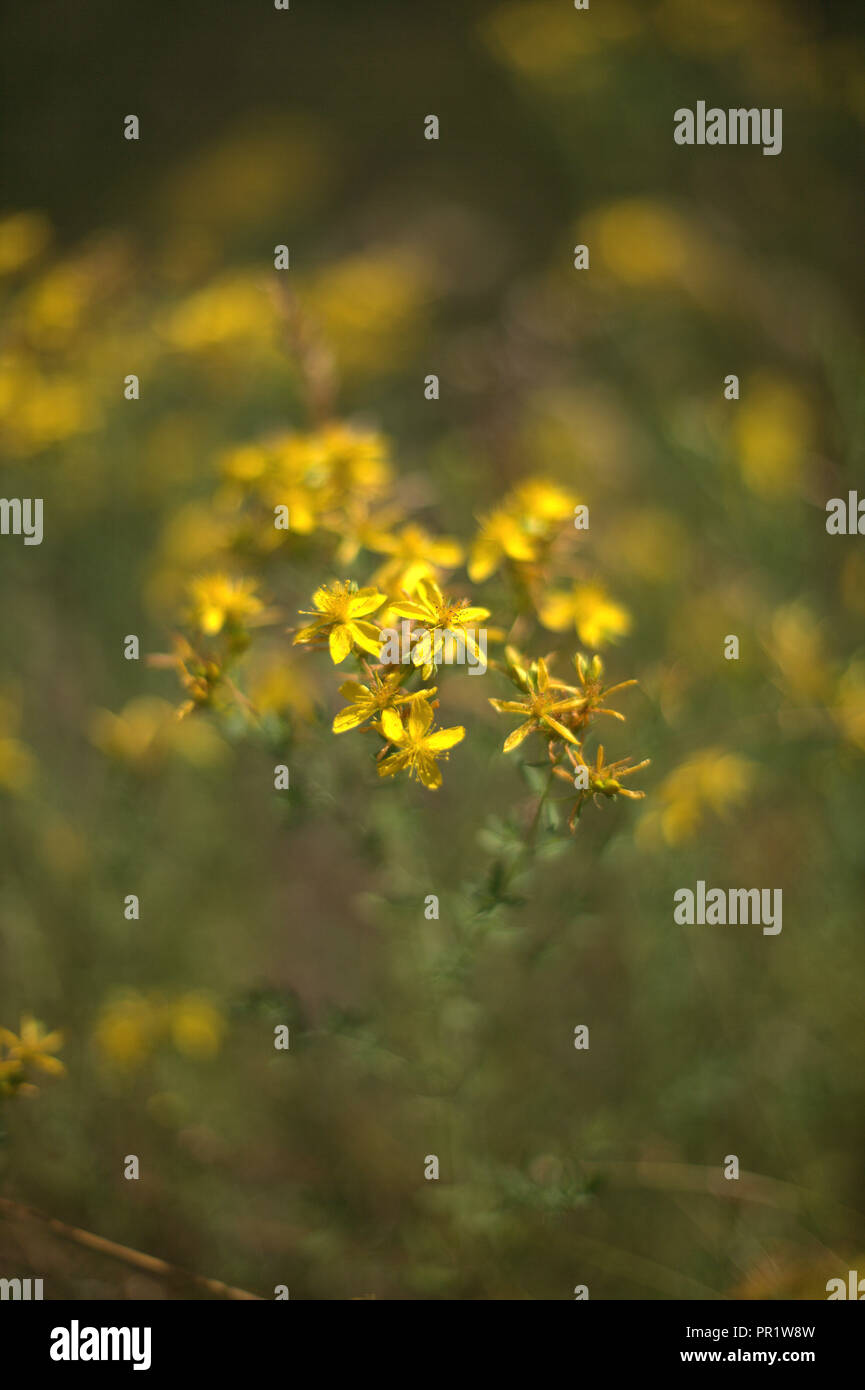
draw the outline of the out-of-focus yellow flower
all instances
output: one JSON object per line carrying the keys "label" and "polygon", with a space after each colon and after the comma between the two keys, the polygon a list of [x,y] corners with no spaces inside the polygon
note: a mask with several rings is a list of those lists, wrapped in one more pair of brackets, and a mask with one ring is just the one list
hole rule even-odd
{"label": "out-of-focus yellow flower", "polygon": [[166,1040],[181,1054],[202,1060],[213,1058],[220,1049],[225,1027],[223,1016],[213,1002],[202,992],[192,991],[168,1000],[160,994],[130,991],[104,1004],[92,1036],[96,1049],[107,1063],[121,1069],[132,1069],[141,1065]]}
{"label": "out-of-focus yellow flower", "polygon": [[832,675],[819,626],[806,606],[797,602],[778,609],[773,616],[770,636],[767,645],[769,652],[781,671],[786,685],[793,694],[800,698],[822,705],[828,701],[832,683]]}
{"label": "out-of-focus yellow flower", "polygon": [[51,225],[40,212],[19,212],[0,219],[0,275],[13,273],[41,254],[51,238]]}
{"label": "out-of-focus yellow flower", "polygon": [[410,340],[419,330],[430,287],[430,270],[415,253],[386,250],[362,254],[326,268],[299,297],[313,319],[319,322],[343,369],[364,376],[391,369]]}
{"label": "out-of-focus yellow flower", "polygon": [[93,277],[79,265],[61,264],[53,267],[26,292],[19,310],[23,326],[30,341],[40,347],[55,348],[65,343],[78,328],[94,287]]}
{"label": "out-of-focus yellow flower", "polygon": [[92,428],[97,418],[96,408],[88,399],[82,384],[66,373],[54,372],[49,376],[44,375],[31,359],[20,353],[0,355],[0,426],[10,447],[23,454],[34,453]]}
{"label": "out-of-focus yellow flower", "polygon": [[52,1054],[63,1047],[63,1034],[58,1031],[51,1032],[43,1031],[41,1024],[30,1015],[24,1015],[21,1020],[19,1036],[6,1029],[0,1028],[0,1041],[6,1046],[9,1060],[17,1061],[25,1068],[31,1068],[56,1076],[64,1075],[66,1071],[64,1064]]}
{"label": "out-of-focus yellow flower", "polygon": [[204,635],[216,635],[225,628],[233,630],[244,627],[249,620],[261,614],[264,608],[263,603],[256,593],[257,581],[253,579],[233,578],[221,573],[198,577],[189,584],[190,604],[189,616],[192,625]]}
{"label": "out-of-focus yellow flower", "polygon": [[560,522],[573,515],[576,499],[573,494],[556,483],[544,478],[528,478],[514,487],[508,497],[507,504],[510,511],[523,519],[526,528],[530,531],[546,533],[550,523]]}
{"label": "out-of-focus yellow flower", "polygon": [[765,375],[750,383],[736,409],[734,435],[739,466],[745,483],[755,494],[769,499],[786,496],[801,488],[804,469],[813,436],[813,420],[811,410],[799,390],[777,377]]}
{"label": "out-of-focus yellow flower", "polygon": [[483,32],[494,51],[509,65],[531,77],[544,78],[561,71],[573,76],[575,63],[596,53],[604,53],[615,43],[627,40],[639,32],[644,21],[641,11],[626,0],[619,0],[615,6],[593,8],[591,16],[574,15],[573,6],[560,4],[555,0],[516,0],[493,9],[483,23]]}
{"label": "out-of-focus yellow flower", "polygon": [[189,297],[167,315],[161,326],[165,336],[172,345],[185,351],[193,352],[226,346],[249,344],[270,345],[274,339],[276,327],[276,314],[262,279],[256,275],[238,273],[221,277]]}
{"label": "out-of-focus yellow flower", "polygon": [[363,619],[381,606],[386,596],[372,588],[357,589],[350,581],[317,588],[312,598],[316,611],[301,610],[304,616],[314,616],[314,622],[296,633],[294,637],[294,644],[310,643],[327,635],[331,658],[335,664],[341,664],[354,645],[378,657],[380,650],[379,628]]}
{"label": "out-of-focus yellow flower", "polygon": [[254,483],[265,474],[268,465],[269,451],[263,443],[255,442],[233,447],[222,458],[222,469],[224,476],[245,484]]}
{"label": "out-of-focus yellow flower", "polygon": [[0,737],[0,788],[12,793],[21,793],[32,782],[35,766],[35,761],[29,749],[16,738]]}
{"label": "out-of-focus yellow flower", "polygon": [[278,654],[271,654],[263,661],[253,661],[248,678],[249,697],[255,709],[260,715],[273,714],[283,715],[289,713],[305,721],[311,721],[315,712],[314,687],[298,663],[291,663]]}
{"label": "out-of-focus yellow flower", "polygon": [[[290,532],[306,536],[321,526],[341,537],[341,556],[349,560],[355,557],[369,522],[369,507],[383,495],[391,481],[392,475],[387,441],[381,434],[333,421],[314,432],[282,434],[232,449],[224,457],[222,466],[227,504],[237,506],[244,495],[257,497],[270,507],[287,506]],[[397,518],[395,510],[383,523]]]}
{"label": "out-of-focus yellow flower", "polygon": [[220,513],[212,504],[195,501],[180,507],[166,522],[159,540],[157,557],[147,583],[147,596],[150,606],[162,613],[169,607],[174,608],[180,603],[192,576],[210,568],[214,569],[227,559],[237,527],[237,518]]}
{"label": "out-of-focus yellow flower", "polygon": [[294,446],[296,451],[291,458],[292,465],[302,468],[303,480],[312,486],[329,483],[340,489],[358,490],[368,496],[375,496],[391,481],[388,444],[384,436],[377,432],[358,428],[338,422],[332,422],[307,435],[295,436],[286,443]]}
{"label": "out-of-focus yellow flower", "polygon": [[220,1048],[224,1027],[222,1016],[212,1003],[203,995],[189,992],[172,1003],[169,1010],[169,1025],[171,1037],[178,1051],[188,1056],[205,1059],[215,1056]]}
{"label": "out-of-focus yellow flower", "polygon": [[648,846],[660,837],[669,845],[674,846],[695,838],[708,811],[723,818],[745,800],[756,778],[756,767],[748,760],[719,747],[711,747],[699,751],[668,775],[659,788],[658,795],[659,806],[642,819],[638,832],[640,840]]}
{"label": "out-of-focus yellow flower", "polygon": [[527,532],[521,518],[503,506],[480,518],[480,531],[472,546],[468,568],[469,579],[476,583],[482,582],[498,569],[505,559],[525,563],[535,560],[537,553],[537,543]]}
{"label": "out-of-focus yellow flower", "polygon": [[570,591],[553,591],[543,598],[539,606],[539,614],[542,624],[554,631],[564,631],[573,625],[581,642],[588,648],[597,649],[627,634],[631,626],[631,617],[624,608],[610,599],[599,585],[577,585]]}
{"label": "out-of-focus yellow flower", "polygon": [[636,286],[661,286],[678,283],[690,286],[702,273],[705,263],[705,254],[697,237],[687,222],[671,208],[650,199],[627,199],[612,204],[591,213],[579,238],[592,246],[593,261],[626,284]]}
{"label": "out-of-focus yellow flower", "polygon": [[471,582],[482,582],[498,569],[505,560],[520,564],[530,564],[538,559],[544,544],[554,536],[561,522],[573,513],[575,499],[569,491],[544,478],[529,478],[516,485],[497,508],[480,518],[479,531],[471,549],[468,571]]}
{"label": "out-of-focus yellow flower", "polygon": [[861,750],[865,751],[865,662],[855,660],[843,674],[839,681],[835,704],[832,711],[834,717],[845,738]]}
{"label": "out-of-focus yellow flower", "polygon": [[155,773],[173,753],[196,766],[210,766],[226,755],[226,746],[212,727],[204,721],[178,722],[176,711],[169,702],[153,697],[143,696],[131,700],[119,715],[106,710],[95,711],[90,723],[90,737],[95,746],[108,756],[140,773]]}
{"label": "out-of-focus yellow flower", "polygon": [[133,990],[102,1008],[94,1033],[94,1044],[104,1060],[120,1068],[132,1068],[142,1063],[152,1051],[158,1040],[162,1022],[161,1008],[145,996]]}
{"label": "out-of-focus yellow flower", "polygon": [[[373,509],[366,498],[355,496],[346,498],[342,513],[329,511],[324,523],[338,538],[336,558],[340,565],[348,566],[354,562],[361,550],[377,551],[382,540],[390,542],[393,528],[403,520],[403,510],[395,504]],[[373,576],[374,582],[378,583],[377,576]]]}
{"label": "out-of-focus yellow flower", "polygon": [[229,546],[232,532],[230,519],[215,512],[212,505],[196,501],[188,503],[176,511],[168,521],[160,541],[160,554],[164,561],[171,564],[198,565]]}
{"label": "out-of-focus yellow flower", "polygon": [[388,593],[396,594],[402,591],[412,595],[422,579],[436,580],[441,570],[453,568],[463,563],[463,549],[456,540],[445,537],[432,537],[422,526],[412,523],[405,525],[396,535],[378,534],[370,538],[368,548],[391,557],[374,574],[373,581]]}
{"label": "out-of-focus yellow flower", "polygon": [[441,772],[437,765],[437,759],[448,756],[448,751],[465,737],[465,729],[460,726],[439,730],[432,730],[433,709],[426,699],[411,703],[408,713],[407,724],[403,723],[397,710],[386,708],[382,713],[380,728],[382,735],[399,750],[379,763],[378,772],[380,776],[392,776],[403,769],[429,789],[437,789],[442,783]]}

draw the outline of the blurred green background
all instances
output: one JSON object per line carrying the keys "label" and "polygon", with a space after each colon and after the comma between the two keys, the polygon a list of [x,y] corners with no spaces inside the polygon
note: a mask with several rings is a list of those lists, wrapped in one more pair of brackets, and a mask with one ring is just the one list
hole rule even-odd
{"label": "blurred green background", "polygon": [[[865,40],[859,7],[750,0],[620,0],[579,13],[565,0],[407,4],[173,5],[86,3],[8,9],[5,18],[0,396],[4,496],[45,498],[44,544],[3,537],[0,720],[0,1024],[17,1031],[22,1012],[63,1031],[66,1076],[0,1108],[0,1195],[267,1298],[283,1283],[295,1298],[570,1298],[579,1283],[595,1298],[825,1297],[825,1281],[855,1267],[865,1239],[862,774],[865,745],[864,540],[825,534],[825,501],[863,485],[861,141],[865,104]],[[631,634],[603,652],[611,679],[639,678],[606,742],[610,756],[650,756],[645,801],[588,808],[572,841],[561,826],[514,901],[478,917],[476,887],[519,837],[533,802],[486,697],[506,693],[497,677],[449,673],[442,710],[469,728],[438,793],[378,782],[362,744],[329,733],[339,700],[326,658],[299,662],[279,624],[266,639],[270,720],[252,737],[235,721],[170,725],[171,676],[122,659],[123,636],[139,633],[143,652],[166,651],[184,583],[216,550],[208,513],[224,451],[274,430],[308,428],[302,376],[266,289],[276,243],[291,247],[290,287],[331,355],[341,417],[382,431],[424,526],[470,543],[478,515],[527,474],[554,478],[592,508],[574,563],[629,611]],[[200,1297],[198,1290],[75,1248],[0,1212],[0,1276],[44,1276],[47,1298]],[[673,111],[696,103],[783,108],[784,153],[674,145]],[[674,926],[672,893],[696,883],[783,889],[784,932]],[[266,559],[264,586],[288,625],[317,584],[345,569],[303,540]],[[276,761],[291,765],[291,797],[272,792]],[[289,1054],[271,1047],[277,1023],[292,1027]],[[496,613],[505,601],[495,581],[477,594]],[[532,654],[571,646],[538,630]],[[128,372],[141,374],[141,401],[122,399]],[[576,243],[590,245],[591,270],[572,269]],[[440,375],[441,401],[424,400],[423,378]],[[126,894],[141,896],[140,921],[123,919]],[[426,894],[440,894],[441,920],[424,920]],[[137,144],[121,135],[128,112],[142,121]],[[428,1153],[441,1158],[440,1182],[422,1178]],[[590,1025],[591,1050],[573,1050],[578,1023]],[[719,1180],[728,1153],[749,1177]],[[422,138],[427,113],[441,119],[439,142]],[[741,400],[723,399],[729,372],[740,375]],[[135,1153],[142,1178],[124,1180],[123,1156]],[[350,570],[364,583],[377,562],[367,555]],[[722,657],[729,633],[740,636],[739,662]]]}

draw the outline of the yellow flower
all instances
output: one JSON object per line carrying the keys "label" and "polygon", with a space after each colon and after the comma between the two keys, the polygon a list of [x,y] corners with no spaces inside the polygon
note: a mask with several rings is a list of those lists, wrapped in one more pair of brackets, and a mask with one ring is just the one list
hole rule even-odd
{"label": "yellow flower", "polygon": [[325,474],[341,492],[356,491],[369,496],[377,495],[386,487],[391,478],[388,443],[380,433],[332,422],[304,438],[308,454],[308,466]]}
{"label": "yellow flower", "polygon": [[425,698],[411,703],[407,724],[403,724],[399,714],[393,709],[383,709],[380,730],[389,743],[396,745],[399,751],[385,758],[378,766],[379,776],[389,776],[405,769],[429,789],[436,789],[441,785],[442,777],[436,761],[465,737],[465,729],[460,726],[435,731],[431,729],[434,711]]}
{"label": "yellow flower", "polygon": [[832,710],[833,717],[847,740],[855,745],[861,750],[865,750],[865,664],[861,661],[853,661],[839,680],[836,701]]}
{"label": "yellow flower", "polygon": [[536,542],[526,531],[521,516],[509,510],[505,505],[480,518],[480,531],[472,546],[468,567],[469,578],[476,583],[482,582],[497,570],[505,559],[524,563],[534,561],[537,555]]}
{"label": "yellow flower", "polygon": [[52,1075],[64,1075],[66,1070],[62,1062],[52,1055],[63,1046],[63,1035],[59,1032],[43,1032],[41,1024],[31,1016],[25,1014],[21,1020],[19,1037],[8,1030],[0,1028],[0,1040],[6,1045],[8,1052],[8,1060],[17,1061],[24,1067],[32,1067]]}
{"label": "yellow flower", "polygon": [[94,1034],[94,1043],[105,1060],[116,1067],[133,1067],[139,1065],[148,1055],[158,1040],[161,1027],[160,1009],[146,997],[132,991],[103,1007]]}
{"label": "yellow flower", "polygon": [[51,232],[50,224],[40,212],[20,212],[4,217],[0,223],[0,274],[7,274],[15,271],[40,254],[50,240]]}
{"label": "yellow flower", "polygon": [[575,728],[583,727],[600,714],[624,722],[626,717],[618,711],[605,706],[610,695],[637,684],[636,680],[629,679],[607,687],[603,685],[604,666],[600,657],[595,653],[590,663],[580,652],[574,655],[574,661],[581,688],[581,698],[577,714],[571,717]]}
{"label": "yellow flower", "polygon": [[526,722],[513,731],[504,744],[503,751],[508,752],[515,748],[534,730],[553,740],[559,738],[579,747],[577,735],[598,715],[605,715],[624,722],[624,715],[604,706],[611,694],[635,684],[633,679],[605,688],[602,681],[604,665],[596,654],[590,663],[579,653],[574,658],[580,684],[579,688],[550,677],[546,660],[540,659],[526,667],[524,660],[512,647],[506,647],[505,654],[510,680],[525,694],[522,700],[503,701],[491,698],[490,703],[498,712],[519,713],[526,717]]}
{"label": "yellow flower", "polygon": [[592,245],[593,255],[597,246],[598,257],[606,270],[626,284],[639,287],[660,286],[677,283],[688,286],[701,271],[706,253],[688,222],[669,206],[648,199],[634,198],[617,201],[597,210],[587,218],[577,238]]}
{"label": "yellow flower", "polygon": [[256,593],[257,581],[250,579],[232,579],[220,572],[194,579],[188,588],[191,598],[190,618],[193,625],[203,634],[216,635],[225,627],[236,629],[244,625],[245,620],[261,613],[264,605]]}
{"label": "yellow flower", "polygon": [[178,722],[176,709],[168,702],[154,697],[140,696],[127,703],[119,715],[105,709],[95,711],[91,719],[89,732],[92,743],[105,755],[142,774],[155,772],[175,753],[193,765],[210,766],[226,754],[226,746],[208,723],[196,721]]}
{"label": "yellow flower", "polygon": [[67,373],[56,371],[47,376],[20,353],[0,355],[0,417],[5,435],[16,450],[29,455],[91,428],[97,420],[96,408],[85,387]]}
{"label": "yellow flower", "polygon": [[213,348],[269,344],[273,338],[276,325],[276,314],[263,280],[256,275],[239,272],[226,275],[194,293],[174,309],[161,324],[162,331],[172,345],[189,352],[205,351]]}
{"label": "yellow flower", "polygon": [[445,640],[445,633],[451,633],[478,661],[483,656],[468,627],[490,617],[489,609],[469,605],[468,599],[455,600],[445,597],[434,580],[427,578],[418,581],[414,600],[398,602],[390,606],[389,613],[399,617],[410,618],[429,630],[432,639],[416,643],[412,656],[415,665],[422,665],[425,679],[439,659]]}
{"label": "yellow flower", "polygon": [[290,714],[300,720],[308,722],[313,721],[315,709],[315,690],[299,661],[289,663],[275,653],[268,653],[259,661],[254,661],[249,674],[249,696],[256,711],[261,715],[272,714],[283,715]]}
{"label": "yellow flower", "polygon": [[341,664],[354,645],[378,657],[380,649],[379,631],[375,625],[361,620],[378,609],[387,597],[372,588],[357,589],[350,581],[317,588],[312,599],[316,611],[300,610],[305,615],[314,617],[315,621],[295,634],[294,644],[311,642],[327,634],[331,658],[334,664]]}
{"label": "yellow flower", "polygon": [[765,374],[752,383],[735,416],[735,437],[739,466],[746,484],[755,494],[768,499],[783,497],[800,488],[813,436],[813,420],[811,410],[800,388],[776,376]]}
{"label": "yellow flower", "polygon": [[385,709],[391,709],[418,699],[429,697],[436,693],[437,687],[430,687],[414,692],[404,692],[399,689],[404,677],[404,672],[393,672],[381,677],[375,672],[370,672],[370,686],[355,680],[349,680],[339,687],[340,693],[351,703],[334,718],[332,728],[334,733],[340,733],[358,727],[367,720],[380,718]]}
{"label": "yellow flower", "polygon": [[[389,533],[391,528],[402,520],[402,511],[394,505],[373,512],[365,499],[354,496],[346,500],[343,510],[327,514],[323,524],[340,538],[335,556],[341,565],[351,565],[362,549],[377,551],[382,549],[380,542],[391,539]],[[379,584],[378,575],[373,575],[373,581]]]}
{"label": "yellow flower", "polygon": [[407,523],[395,537],[381,534],[370,539],[369,548],[393,558],[382,565],[373,577],[375,582],[390,593],[404,592],[410,595],[414,593],[421,579],[435,579],[440,568],[453,568],[463,563],[463,549],[456,540],[443,537],[433,537],[420,526]]}
{"label": "yellow flower", "polygon": [[529,478],[516,486],[510,495],[507,504],[511,512],[522,515],[529,530],[547,529],[550,523],[557,523],[573,515],[576,499],[571,493],[545,478]]}
{"label": "yellow flower", "polygon": [[224,1025],[220,1013],[206,997],[194,992],[181,997],[170,1006],[169,1015],[171,1037],[178,1051],[192,1057],[206,1059],[215,1055],[219,1051]]}
{"label": "yellow flower", "polygon": [[629,757],[609,764],[604,763],[604,749],[602,745],[598,749],[594,767],[586,763],[580,751],[569,747],[566,751],[571,767],[558,766],[553,769],[554,775],[575,786],[574,774],[580,770],[584,770],[587,787],[578,789],[578,794],[569,819],[569,826],[572,832],[588,797],[602,795],[610,798],[621,796],[630,799],[644,799],[645,793],[641,791],[634,791],[622,786],[621,780],[649,766],[650,760],[646,759],[633,766]]}
{"label": "yellow flower", "polygon": [[554,631],[563,631],[573,624],[581,643],[590,648],[597,648],[626,634],[631,626],[630,616],[624,608],[612,601],[601,587],[596,585],[576,585],[571,592],[553,591],[540,604],[539,615],[543,625]]}
{"label": "yellow flower", "polygon": [[13,793],[22,792],[30,783],[33,777],[35,768],[35,760],[27,747],[17,739],[3,736],[0,740],[0,788]]}
{"label": "yellow flower", "polygon": [[804,603],[797,601],[779,608],[774,614],[767,649],[782,673],[786,687],[798,699],[824,705],[833,682],[832,666],[826,651],[824,634],[816,618]]}
{"label": "yellow flower", "polygon": [[672,847],[695,838],[708,809],[722,817],[745,800],[755,779],[755,767],[750,761],[718,747],[711,747],[699,751],[668,775],[659,789],[660,808],[643,819],[640,826],[640,840],[649,846],[658,835]]}
{"label": "yellow flower", "polygon": [[415,253],[397,248],[383,248],[369,251],[328,266],[317,278],[311,280],[302,295],[303,306],[315,322],[322,325],[324,338],[332,347],[343,371],[351,374],[366,375],[390,369],[406,346],[413,342],[423,321],[424,305],[430,290],[430,271]]}
{"label": "yellow flower", "polygon": [[573,689],[550,677],[546,661],[540,659],[533,665],[533,669],[526,670],[516,663],[515,655],[508,650],[512,676],[525,693],[524,699],[505,701],[491,698],[490,703],[497,711],[523,715],[524,722],[510,734],[503,745],[503,752],[507,753],[519,746],[530,733],[537,731],[548,737],[562,739],[573,744],[579,743],[576,737],[556,716],[579,708],[582,697]]}

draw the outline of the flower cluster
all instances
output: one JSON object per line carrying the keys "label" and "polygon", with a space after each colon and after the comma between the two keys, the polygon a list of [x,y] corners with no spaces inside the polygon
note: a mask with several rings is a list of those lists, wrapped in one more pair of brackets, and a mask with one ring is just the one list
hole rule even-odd
{"label": "flower cluster", "polygon": [[[222,458],[220,483],[214,498],[214,548],[226,566],[187,578],[183,632],[175,635],[173,653],[150,658],[151,664],[174,668],[185,694],[180,717],[205,708],[219,712],[231,707],[258,718],[254,701],[241,690],[234,671],[252,643],[252,629],[273,626],[280,610],[266,605],[262,580],[233,572],[238,553],[269,567],[277,590],[281,557],[348,568],[368,554],[366,583],[348,577],[319,584],[292,631],[294,647],[326,651],[334,667],[352,666],[339,690],[346,705],[331,717],[335,735],[357,730],[377,737],[376,770],[382,779],[404,773],[431,790],[442,785],[441,764],[467,735],[464,726],[439,721],[439,681],[452,662],[487,670],[487,641],[503,649],[488,665],[518,688],[515,698],[489,700],[497,712],[522,716],[503,746],[508,754],[533,733],[544,739],[552,773],[573,783],[572,829],[587,797],[642,796],[624,787],[623,779],[647,765],[626,759],[605,765],[602,746],[591,764],[582,756],[585,739],[597,717],[624,717],[607,705],[608,697],[633,682],[604,687],[601,658],[572,652],[575,674],[571,684],[550,674],[551,657],[527,661],[517,650],[535,630],[573,631],[580,644],[595,650],[627,633],[631,616],[591,578],[576,579],[570,542],[579,526],[565,523],[583,510],[569,490],[545,478],[526,478],[480,516],[473,540],[437,535],[411,515],[382,435],[331,421],[305,433],[286,433],[234,448]],[[494,585],[505,625],[496,625],[492,610],[455,586],[453,572],[464,565],[470,583]],[[398,627],[403,647],[393,654]]]}
{"label": "flower cluster", "polygon": [[540,658],[528,665],[513,648],[505,648],[506,671],[522,698],[509,700],[490,699],[497,712],[520,716],[522,721],[506,738],[503,747],[505,753],[512,751],[532,734],[539,734],[546,743],[552,774],[572,785],[577,793],[568,819],[572,831],[587,798],[600,795],[610,798],[619,795],[632,799],[641,799],[645,794],[624,787],[621,780],[648,766],[649,759],[633,765],[630,758],[605,765],[603,745],[598,748],[593,766],[583,756],[583,743],[593,720],[602,715],[622,721],[625,716],[607,705],[608,696],[637,683],[631,679],[609,687],[603,685],[603,664],[596,654],[589,663],[580,652],[573,657],[579,684],[573,685],[551,677],[547,660]]}
{"label": "flower cluster", "polygon": [[94,1044],[101,1059],[111,1067],[122,1070],[131,1070],[141,1065],[162,1046],[170,1046],[176,1052],[198,1060],[208,1060],[219,1053],[225,1029],[225,1018],[207,994],[193,992],[167,997],[155,992],[145,993],[132,990],[106,1002],[100,1011],[93,1035]]}

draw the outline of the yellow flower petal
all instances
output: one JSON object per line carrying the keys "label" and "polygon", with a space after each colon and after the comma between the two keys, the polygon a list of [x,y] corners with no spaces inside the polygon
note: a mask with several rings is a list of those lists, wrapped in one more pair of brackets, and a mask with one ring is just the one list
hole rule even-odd
{"label": "yellow flower petal", "polygon": [[369,694],[368,688],[355,680],[348,680],[338,687],[339,693],[345,698],[353,702],[356,702]]}
{"label": "yellow flower petal", "polygon": [[403,750],[384,759],[378,766],[378,776],[391,776],[406,767],[410,763],[411,754],[408,750]]}
{"label": "yellow flower petal", "polygon": [[352,633],[349,625],[338,625],[331,630],[329,638],[329,649],[331,658],[334,664],[338,664],[342,662],[351,650],[352,642]]}
{"label": "yellow flower petal", "polygon": [[362,617],[375,611],[385,601],[386,595],[373,589],[368,588],[360,590],[349,599],[349,613],[352,618]]}
{"label": "yellow flower petal", "polygon": [[418,777],[422,784],[429,789],[436,789],[441,786],[442,776],[439,768],[434,758],[430,755],[421,752],[418,756],[416,762],[416,769]]}
{"label": "yellow flower petal", "polygon": [[379,630],[372,623],[351,620],[348,626],[350,637],[359,647],[375,656],[379,657],[381,649],[381,640]]}
{"label": "yellow flower petal", "polygon": [[436,731],[429,735],[425,741],[425,747],[430,750],[438,752],[451,748],[462,740],[465,736],[465,729],[461,726],[455,726],[450,728]]}
{"label": "yellow flower petal", "polygon": [[391,605],[389,611],[392,614],[400,617],[413,618],[419,621],[426,621],[432,616],[426,608],[415,602],[403,601]]}
{"label": "yellow flower petal", "polygon": [[413,703],[410,708],[408,723],[409,736],[414,741],[420,741],[429,729],[433,719],[433,711],[427,700],[420,700]]}
{"label": "yellow flower petal", "polygon": [[530,720],[520,726],[509,735],[503,746],[503,752],[507,753],[518,747],[536,726],[534,721]]}
{"label": "yellow flower petal", "polygon": [[333,592],[326,586],[321,586],[313,593],[312,600],[315,608],[324,614],[329,613],[333,611],[335,600]]}
{"label": "yellow flower petal", "polygon": [[495,570],[501,554],[500,548],[493,542],[482,538],[474,541],[468,566],[468,574],[472,583],[483,583]]}
{"label": "yellow flower petal", "polygon": [[338,713],[333,720],[332,729],[333,733],[341,733],[357,727],[369,717],[371,709],[362,705],[356,704],[347,707]]}
{"label": "yellow flower petal", "polygon": [[434,611],[441,607],[443,603],[443,596],[441,590],[434,580],[427,577],[419,581],[417,591],[418,596],[422,602]]}
{"label": "yellow flower petal", "polygon": [[382,711],[381,720],[382,729],[386,737],[390,742],[398,744],[404,742],[406,737],[404,727],[400,718],[395,710],[387,708]]}
{"label": "yellow flower petal", "polygon": [[564,592],[554,591],[548,595],[539,607],[539,616],[543,625],[553,631],[564,631],[574,622],[574,611],[572,597]]}
{"label": "yellow flower petal", "polygon": [[543,721],[563,738],[569,742],[574,744],[578,744],[576,737],[564,726],[548,714],[543,714],[541,717]]}

